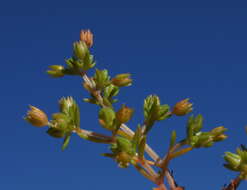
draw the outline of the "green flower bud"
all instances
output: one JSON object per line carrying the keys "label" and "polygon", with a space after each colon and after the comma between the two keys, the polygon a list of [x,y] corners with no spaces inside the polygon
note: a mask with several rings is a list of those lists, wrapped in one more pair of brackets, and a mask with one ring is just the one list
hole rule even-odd
{"label": "green flower bud", "polygon": [[124,73],[126,74],[120,74],[116,76],[111,80],[114,85],[119,87],[130,86],[132,82],[132,78],[131,80],[130,75],[129,73]]}
{"label": "green flower bud", "polygon": [[66,98],[64,97],[60,99],[59,102],[60,111],[63,113],[67,113],[65,114],[69,113],[71,108],[75,102],[74,101],[72,97],[68,97]]}
{"label": "green flower bud", "polygon": [[202,115],[199,114],[198,116],[194,117],[193,115],[189,117],[188,121],[187,122],[187,131],[186,129],[187,134],[187,138],[190,142],[192,137],[193,136],[199,133],[203,125],[203,119]]}
{"label": "green flower bud", "polygon": [[241,157],[239,155],[231,153],[232,152],[225,152],[225,154],[224,158],[227,163],[233,168],[237,169],[239,166],[241,162]]}
{"label": "green flower bud", "polygon": [[135,153],[135,149],[134,151],[133,145],[131,141],[123,137],[117,137],[117,147],[116,145],[117,149],[115,151],[119,152],[123,152],[122,151],[127,153],[131,155],[134,155]]}
{"label": "green flower bud", "polygon": [[149,119],[154,120],[154,121],[159,119],[160,113],[159,115],[160,109],[160,100],[158,96],[154,95],[151,95],[147,97],[144,101],[144,115],[145,119]]}
{"label": "green flower bud", "polygon": [[98,89],[102,89],[110,84],[110,78],[108,74],[108,71],[106,69],[102,70],[99,70],[97,68],[93,79],[96,85],[97,90]]}
{"label": "green flower bud", "polygon": [[41,110],[36,107],[29,105],[30,109],[27,113],[27,117],[26,115],[25,120],[27,121],[34,126],[39,127],[43,127],[48,125],[48,119],[46,114]]}
{"label": "green flower bud", "polygon": [[59,129],[64,130],[68,130],[70,120],[68,116],[63,113],[56,113],[52,115],[51,125],[56,128]]}
{"label": "green flower bud", "polygon": [[48,74],[53,77],[58,78],[59,77],[63,77],[64,76],[64,72],[65,70],[63,66],[59,65],[52,65],[48,67],[52,70],[48,70],[47,73]]}
{"label": "green flower bud", "polygon": [[107,107],[103,108],[102,108],[99,113],[99,123],[105,128],[109,130],[114,130],[115,128],[114,122],[115,120],[115,113],[111,108]]}
{"label": "green flower bud", "polygon": [[61,98],[59,102],[60,110],[60,112],[64,114],[69,118],[71,122],[70,124],[74,126],[72,127],[76,127],[79,128],[80,126],[80,113],[79,108],[77,104],[73,98],[72,97],[68,97],[66,98]]}
{"label": "green flower bud", "polygon": [[74,56],[78,59],[83,60],[86,55],[88,52],[88,48],[86,44],[84,43],[86,42],[80,41],[78,42],[74,42],[73,46],[74,48]]}
{"label": "green flower bud", "polygon": [[116,113],[116,116],[117,120],[121,123],[125,123],[129,121],[131,118],[133,114],[133,109],[130,108],[124,105],[123,105],[121,109],[117,111],[119,112]]}

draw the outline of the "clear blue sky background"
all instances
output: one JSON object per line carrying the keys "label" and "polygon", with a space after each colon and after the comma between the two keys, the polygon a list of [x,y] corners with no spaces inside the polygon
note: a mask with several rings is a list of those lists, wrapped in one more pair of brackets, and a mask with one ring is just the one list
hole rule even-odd
{"label": "clear blue sky background", "polygon": [[[142,110],[143,99],[148,95],[154,93],[160,96],[162,103],[173,105],[179,100],[189,97],[194,104],[194,112],[203,114],[205,118],[205,130],[209,130],[217,126],[223,125],[228,128],[229,139],[209,149],[199,149],[173,161],[171,165],[178,183],[190,190],[221,189],[224,183],[228,183],[236,175],[222,167],[223,161],[222,155],[226,151],[234,151],[237,146],[242,143],[246,144],[247,137],[243,129],[247,122],[246,112],[247,82],[247,5],[242,1],[143,1],[95,1],[63,1],[22,1],[12,0],[0,2],[0,19],[1,27],[0,34],[1,73],[0,77],[1,91],[0,183],[0,190],[63,190],[86,189],[95,190],[102,189],[115,190],[150,189],[155,186],[138,174],[133,168],[121,169],[110,159],[101,157],[100,154],[108,151],[106,146],[86,142],[74,136],[68,149],[63,153],[60,148],[61,141],[50,137],[45,133],[46,129],[38,129],[31,126],[22,119],[30,103],[46,111],[49,115],[58,111],[57,100],[63,96],[74,96],[81,107],[82,128],[103,132],[97,121],[97,108],[80,101],[88,95],[82,88],[80,78],[67,77],[60,79],[51,79],[45,73],[48,66],[54,64],[63,64],[65,59],[71,55],[72,44],[78,37],[80,29],[90,28],[95,33],[95,44],[93,49],[97,62],[97,68],[110,70],[111,75],[127,72],[133,73],[134,83],[132,87],[122,89],[119,101],[135,108],[135,118],[129,123],[132,128],[143,121]],[[186,118],[174,118],[158,123],[151,133],[149,142],[162,156],[165,152],[171,130],[177,129],[179,139],[184,137]],[[247,183],[243,182],[239,189],[243,190],[247,188]]]}

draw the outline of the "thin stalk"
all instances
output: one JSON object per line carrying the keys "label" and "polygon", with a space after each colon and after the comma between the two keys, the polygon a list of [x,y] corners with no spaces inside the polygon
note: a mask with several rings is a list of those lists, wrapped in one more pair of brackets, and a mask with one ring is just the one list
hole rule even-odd
{"label": "thin stalk", "polygon": [[223,188],[222,190],[236,190],[240,184],[242,180],[240,177],[241,176],[237,176],[234,180],[231,181],[229,185]]}
{"label": "thin stalk", "polygon": [[171,190],[175,190],[176,189],[176,185],[174,179],[171,175],[169,171],[167,169],[165,172],[165,176],[169,185],[169,186]]}

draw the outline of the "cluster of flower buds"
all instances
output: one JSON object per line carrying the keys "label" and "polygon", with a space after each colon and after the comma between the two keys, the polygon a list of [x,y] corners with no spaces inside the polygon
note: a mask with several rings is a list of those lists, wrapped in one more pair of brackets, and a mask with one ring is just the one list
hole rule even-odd
{"label": "cluster of flower buds", "polygon": [[130,108],[124,105],[123,105],[121,109],[119,109],[115,114],[115,111],[110,107],[106,107],[102,108],[99,112],[99,122],[101,126],[109,130],[113,131],[118,130],[119,126],[123,123],[124,123],[128,122],[131,118],[133,114],[133,109]]}
{"label": "cluster of flower buds", "polygon": [[116,138],[116,142],[112,143],[110,147],[112,153],[107,153],[102,155],[113,158],[118,163],[119,167],[125,168],[129,166],[130,163],[135,165],[136,163],[136,155],[138,155],[140,159],[142,159],[144,154],[144,150],[146,143],[146,137],[142,135],[141,134],[141,130],[139,126],[132,140],[130,140],[126,138],[118,136]]}
{"label": "cluster of flower buds", "polygon": [[[87,71],[95,66],[94,56],[90,54],[90,49],[93,45],[93,34],[88,30],[82,30],[80,34],[80,40],[73,43],[73,56],[66,60],[66,66],[56,65],[51,65],[47,73],[51,76],[57,78],[66,75],[77,75],[82,76],[85,81],[83,84],[84,88],[90,93],[91,97],[83,100],[93,104],[99,105],[101,108],[98,114],[98,119],[101,126],[106,129],[112,132],[112,136],[108,136],[85,130],[80,128],[80,113],[78,105],[72,97],[62,98],[59,102],[59,112],[52,115],[52,119],[48,121],[47,115],[41,110],[31,105],[25,119],[33,125],[37,127],[49,126],[47,133],[51,136],[57,138],[64,138],[62,149],[64,150],[68,145],[73,132],[82,138],[93,142],[110,144],[111,153],[102,154],[113,159],[118,163],[119,167],[126,168],[131,164],[145,168],[142,164],[146,162],[144,155],[146,144],[147,133],[151,130],[155,122],[164,120],[173,115],[180,116],[184,116],[192,112],[193,108],[188,98],[177,102],[170,112],[170,106],[166,104],[161,105],[159,97],[155,95],[148,96],[144,101],[143,110],[144,108],[144,123],[142,127],[139,124],[134,134],[120,129],[123,124],[129,122],[132,117],[134,110],[124,105],[117,111],[115,112],[112,104],[116,102],[115,96],[119,93],[120,87],[130,86],[133,83],[129,73],[118,74],[113,78],[110,77],[107,70],[102,70],[96,69],[94,76],[89,78],[85,75]],[[214,128],[210,131],[206,132],[201,131],[203,124],[203,119],[202,115],[194,116],[192,115],[188,120],[186,129],[187,137],[182,141],[181,145],[190,145],[187,148],[176,150],[176,130],[172,131],[169,150],[175,150],[168,153],[171,159],[183,155],[194,148],[209,147],[215,143],[228,138],[224,133],[227,129],[222,126]],[[225,167],[231,170],[240,172],[242,178],[247,180],[247,148],[237,149],[237,153],[226,152],[224,157],[226,161]]]}
{"label": "cluster of flower buds", "polygon": [[99,104],[97,97],[97,95],[95,98],[95,91],[100,91],[102,96],[104,105],[111,107],[113,103],[117,102],[117,100],[112,98],[115,96],[119,93],[119,88],[122,87],[126,86],[130,86],[132,82],[132,79],[130,78],[130,74],[120,74],[115,77],[115,78],[112,79],[111,80],[107,70],[100,70],[96,69],[94,76],[90,79],[92,84],[93,84],[94,88],[86,83],[85,81],[83,84],[84,88],[90,93],[92,97],[90,98],[85,98],[84,101],[90,103],[95,104]]}
{"label": "cluster of flower buds", "polygon": [[132,145],[131,141],[123,137],[118,136],[116,139],[116,142],[115,142],[110,145],[110,151],[111,149],[112,153],[106,153],[101,155],[112,158],[117,162],[119,167],[124,168],[128,167],[130,163],[133,163],[134,161],[135,151]]}
{"label": "cluster of flower buds", "polygon": [[225,152],[224,158],[226,162],[226,164],[224,164],[225,167],[230,170],[240,172],[240,177],[247,180],[247,151],[239,148],[237,148],[236,153],[237,154],[229,152]]}
{"label": "cluster of flower buds", "polygon": [[73,57],[66,60],[67,67],[64,67],[60,65],[51,65],[49,68],[51,69],[46,72],[51,76],[56,78],[61,77],[65,75],[81,75],[81,73],[86,71],[91,68],[95,67],[95,62],[93,58],[93,55],[91,55],[89,49],[93,44],[93,35],[89,30],[83,31],[82,29],[80,36],[80,41],[74,42],[73,45]]}
{"label": "cluster of flower buds", "polygon": [[154,95],[149,95],[144,101],[144,112],[145,124],[146,128],[145,133],[147,133],[151,128],[156,121],[158,121],[163,120],[167,118],[171,115],[169,110],[169,106],[166,104],[162,105],[160,104],[160,100],[158,96]]}
{"label": "cluster of flower buds", "polygon": [[210,131],[211,135],[212,134],[214,142],[217,142],[225,140],[227,137],[228,136],[224,134],[225,130],[226,132],[227,130],[228,129],[223,126],[219,126],[221,127],[217,127]]}
{"label": "cluster of flower buds", "polygon": [[197,117],[192,116],[190,117],[187,123],[187,143],[193,147],[197,148],[204,147],[210,147],[216,142],[218,142],[226,139],[227,137],[224,133],[227,129],[222,126],[215,128],[212,130],[208,132],[203,132],[201,131],[203,123],[203,117],[200,115],[196,116]]}

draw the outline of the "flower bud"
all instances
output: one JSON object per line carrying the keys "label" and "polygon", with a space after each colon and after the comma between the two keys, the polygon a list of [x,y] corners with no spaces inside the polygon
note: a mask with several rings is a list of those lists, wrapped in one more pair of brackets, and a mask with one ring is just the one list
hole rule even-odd
{"label": "flower bud", "polygon": [[191,112],[193,108],[192,107],[192,103],[189,102],[189,98],[185,99],[175,104],[175,105],[173,109],[172,113],[178,116],[183,116]]}
{"label": "flower bud", "polygon": [[116,76],[111,80],[114,85],[119,87],[130,86],[132,82],[132,78],[131,80],[130,75],[129,73],[124,73],[126,74],[120,74]]}
{"label": "flower bud", "polygon": [[119,165],[119,167],[124,168],[128,167],[129,163],[130,162],[132,157],[127,153],[125,152],[121,152],[117,154],[115,158],[117,162]]}
{"label": "flower bud", "polygon": [[82,82],[84,83],[82,84],[85,89],[89,92],[92,93],[94,89],[86,82]]}
{"label": "flower bud", "polygon": [[102,126],[103,127],[109,130],[114,130],[115,128],[114,122],[116,115],[115,117],[115,113],[112,108],[108,107],[104,107],[106,108],[102,108],[99,112],[99,122]]}
{"label": "flower bud", "polygon": [[84,41],[86,44],[88,48],[92,47],[93,43],[93,35],[90,30],[81,30],[80,35],[80,41]]}
{"label": "flower bud", "polygon": [[219,126],[221,127],[217,127],[211,130],[211,134],[217,136],[221,134],[227,130],[224,126]]}
{"label": "flower bud", "polygon": [[241,157],[239,155],[229,152],[225,152],[224,158],[228,165],[229,164],[232,168],[236,169],[238,168],[241,162]]}
{"label": "flower bud", "polygon": [[52,70],[48,70],[47,73],[51,76],[56,78],[61,77],[65,76],[64,75],[64,67],[60,65],[52,65],[48,67]]}
{"label": "flower bud", "polygon": [[228,136],[224,134],[221,134],[217,136],[212,139],[216,142],[217,142],[225,140],[227,137],[228,139]]}
{"label": "flower bud", "polygon": [[27,116],[25,117],[25,121],[26,120],[34,126],[38,127],[42,127],[48,125],[48,119],[46,114],[41,110],[33,106],[29,106],[30,108],[31,109],[27,112]]}
{"label": "flower bud", "polygon": [[117,111],[119,112],[116,113],[116,116],[117,120],[121,123],[125,123],[129,121],[131,118],[133,114],[133,109],[130,108],[124,105],[123,105],[121,109]]}
{"label": "flower bud", "polygon": [[74,101],[72,97],[68,97],[66,98],[64,97],[60,99],[59,102],[60,112],[65,113],[69,113],[69,111],[75,102]]}
{"label": "flower bud", "polygon": [[73,44],[74,48],[74,56],[79,59],[83,60],[87,53],[88,53],[88,49],[87,46],[84,41],[78,41],[80,42],[76,42]]}

